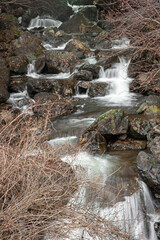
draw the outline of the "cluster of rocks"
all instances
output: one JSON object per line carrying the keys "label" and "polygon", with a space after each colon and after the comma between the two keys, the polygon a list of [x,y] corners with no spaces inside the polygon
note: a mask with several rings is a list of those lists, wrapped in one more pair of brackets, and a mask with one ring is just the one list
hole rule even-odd
{"label": "cluster of rocks", "polygon": [[159,119],[157,118],[150,117],[150,119],[145,119],[140,115],[135,117],[127,116],[124,113],[121,109],[112,109],[98,117],[93,124],[83,131],[80,137],[80,142],[83,147],[88,150],[95,154],[96,153],[103,153],[109,151],[137,150],[142,150],[147,148],[147,136],[150,131],[159,123]]}

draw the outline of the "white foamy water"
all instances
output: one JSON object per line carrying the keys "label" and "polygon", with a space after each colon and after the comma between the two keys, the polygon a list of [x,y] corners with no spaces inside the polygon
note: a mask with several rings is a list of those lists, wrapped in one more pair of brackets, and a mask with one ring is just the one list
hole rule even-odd
{"label": "white foamy water", "polygon": [[[140,182],[140,191],[135,193],[130,196],[126,196],[123,201],[118,201],[115,205],[104,208],[97,202],[99,199],[103,198],[104,194],[103,188],[107,189],[109,186],[106,181],[109,177],[114,177],[114,174],[120,170],[119,165],[116,166],[114,161],[115,156],[106,155],[104,156],[93,156],[85,152],[79,152],[76,157],[70,156],[66,156],[61,159],[70,164],[74,167],[80,166],[86,170],[86,175],[91,181],[89,185],[87,184],[82,186],[80,191],[70,200],[69,205],[73,203],[77,208],[77,209],[81,206],[88,204],[93,203],[92,211],[99,216],[104,220],[109,221],[123,232],[130,235],[131,239],[138,240],[158,240],[154,228],[154,222],[158,221],[160,220],[160,216],[156,213],[151,193],[149,191],[148,187],[142,182]],[[82,227],[70,229],[69,237],[59,238],[66,240],[70,239],[74,240],[81,239],[83,231],[83,240],[91,240],[96,239],[88,234]],[[100,189],[95,195],[92,193],[93,189],[91,188],[94,187]],[[106,233],[106,240],[110,239]],[[119,188],[116,193],[118,197],[118,191],[122,190]],[[77,174],[81,174],[79,170]],[[90,199],[92,195],[93,199]],[[115,166],[117,169],[115,171]],[[99,239],[97,235],[97,240]],[[92,182],[94,185],[92,186]]]}
{"label": "white foamy water", "polygon": [[130,40],[126,38],[122,38],[121,40],[112,40],[112,49],[123,49],[129,47],[130,43]]}
{"label": "white foamy water", "polygon": [[82,9],[88,7],[96,7],[93,5],[72,5],[68,2],[67,1],[67,5],[72,8],[72,9],[74,13],[75,14],[81,10]]}
{"label": "white foamy water", "polygon": [[96,82],[104,82],[108,83],[108,86],[106,90],[106,96],[102,97],[98,97],[96,98],[102,100],[102,104],[109,103],[114,106],[120,105],[124,106],[128,106],[133,104],[136,100],[136,94],[130,93],[129,86],[132,81],[132,79],[128,77],[128,68],[131,60],[127,60],[123,57],[119,57],[119,63],[115,63],[112,67],[106,70],[105,71],[102,67],[100,71],[99,79],[96,80]]}
{"label": "white foamy water", "polygon": [[47,50],[64,50],[66,46],[69,42],[73,40],[74,39],[71,39],[65,43],[62,44],[57,47],[53,47],[52,45],[47,43],[43,43],[43,47]]}
{"label": "white foamy water", "polygon": [[34,113],[31,111],[33,110],[29,109],[29,106],[30,102],[28,101],[31,101],[29,96],[27,90],[23,90],[25,91],[17,93],[12,93],[11,92],[10,97],[7,101],[7,103],[12,104],[13,106],[13,108],[18,108],[22,110],[22,112],[26,113],[30,115]]}
{"label": "white foamy water", "polygon": [[32,19],[29,25],[28,30],[32,30],[31,29],[43,27],[44,28],[51,27],[55,27],[59,28],[62,23],[61,21],[52,19],[51,17],[45,17],[47,18],[43,17],[45,18],[38,16],[36,18]]}
{"label": "white foamy water", "polygon": [[94,57],[96,56],[91,56],[85,59],[86,64],[87,63],[92,64],[96,64],[97,62],[96,58]]}
{"label": "white foamy water", "polygon": [[50,79],[66,79],[73,75],[76,72],[78,71],[76,70],[72,73],[68,72],[70,73],[61,73],[63,72],[56,74],[40,74],[36,73],[35,66],[35,60],[32,61],[32,62],[28,64],[27,75],[29,77],[37,79],[41,78]]}
{"label": "white foamy water", "polygon": [[57,145],[69,144],[72,145],[75,141],[76,143],[77,137],[78,136],[70,136],[68,137],[64,137],[52,139],[53,140],[48,141],[48,144],[52,146],[53,147]]}

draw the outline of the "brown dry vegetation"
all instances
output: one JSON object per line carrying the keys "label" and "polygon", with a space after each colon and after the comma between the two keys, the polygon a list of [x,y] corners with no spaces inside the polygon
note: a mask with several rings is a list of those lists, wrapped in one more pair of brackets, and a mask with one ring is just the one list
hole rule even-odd
{"label": "brown dry vegetation", "polygon": [[78,199],[79,198],[77,189],[83,187],[83,179],[79,176],[78,181],[75,172],[68,163],[62,162],[59,157],[65,154],[75,154],[75,147],[67,147],[53,149],[43,142],[46,130],[47,123],[43,124],[43,131],[37,131],[37,122],[33,121],[33,117],[21,114],[7,124],[1,125],[0,134],[0,239],[4,240],[15,239],[13,240],[26,239],[43,239],[45,234],[49,235],[51,233],[53,239],[61,239],[69,234],[71,230],[79,228],[83,229],[81,239],[83,239],[83,232],[85,231],[95,239],[105,239],[108,234],[113,239],[130,239],[128,235],[122,232],[110,222],[95,215],[93,211],[86,206],[76,204],[76,199],[68,205],[68,202],[76,190]]}

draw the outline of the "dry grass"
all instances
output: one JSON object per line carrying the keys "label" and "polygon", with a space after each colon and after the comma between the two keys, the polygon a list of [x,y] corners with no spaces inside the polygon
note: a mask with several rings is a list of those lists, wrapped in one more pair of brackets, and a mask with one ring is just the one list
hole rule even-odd
{"label": "dry grass", "polygon": [[[81,197],[80,192],[86,182],[83,182],[83,174],[78,179],[69,164],[61,161],[60,156],[71,152],[75,154],[75,147],[71,148],[64,147],[53,149],[43,142],[47,127],[47,121],[43,126],[43,131],[39,132],[40,124],[37,129],[37,122],[31,117],[21,114],[5,126],[1,126],[0,135],[0,239],[4,240],[15,239],[13,240],[38,239],[44,239],[44,235],[48,235],[51,233],[52,239],[63,239],[70,235],[73,230],[81,230],[81,236],[73,239],[84,239],[84,234],[88,234],[94,239],[107,239],[107,235],[111,237],[108,239],[130,239],[128,235],[119,230],[113,223],[102,218],[95,214],[87,205],[77,204],[77,202]],[[78,188],[74,201],[69,201]]]}

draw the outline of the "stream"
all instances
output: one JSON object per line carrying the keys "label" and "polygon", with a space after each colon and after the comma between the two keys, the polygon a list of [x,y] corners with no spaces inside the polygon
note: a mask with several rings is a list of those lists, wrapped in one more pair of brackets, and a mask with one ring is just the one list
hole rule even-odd
{"label": "stream", "polygon": [[[82,188],[78,198],[75,194],[68,204],[74,202],[77,206],[86,205],[93,210],[94,213],[112,222],[125,232],[131,234],[131,239],[146,240],[157,240],[154,228],[154,224],[159,218],[155,210],[155,204],[151,194],[148,188],[143,182],[139,180],[138,173],[136,167],[136,161],[137,151],[124,151],[111,152],[101,155],[92,155],[86,152],[80,151],[75,156],[69,155],[62,157],[62,160],[70,163],[73,167],[80,166],[87,172],[88,183]],[[57,130],[52,134],[51,138],[48,142],[53,148],[65,144],[73,145],[78,143],[78,139],[82,131],[92,123],[99,116],[108,110],[119,107],[127,112],[136,107],[142,101],[143,96],[129,92],[129,85],[132,80],[128,77],[127,73],[130,60],[126,57],[119,57],[119,63],[113,64],[111,68],[105,70],[102,66],[97,79],[92,81],[93,83],[98,82],[103,82],[108,83],[105,96],[90,98],[87,91],[85,93],[81,93],[77,84],[74,100],[75,105],[79,107],[79,111],[54,121],[54,128]],[[44,19],[38,16],[30,22],[28,30],[40,27],[54,26],[59,27],[62,23],[47,16]],[[50,75],[37,74],[34,69],[34,61],[28,65],[28,72],[27,76],[34,78],[67,78],[71,76],[70,72]],[[13,106],[18,106],[19,102],[23,100],[23,111],[27,111],[29,97],[26,90],[20,93],[12,93],[8,102],[13,104]],[[75,229],[70,232],[69,237],[57,238],[60,240],[78,240],[82,239],[82,229]],[[115,50],[129,47],[129,40],[125,39],[121,41],[115,41],[113,47]],[[63,50],[70,40],[56,48],[49,43],[45,42],[42,45],[48,50]],[[88,57],[83,61],[92,64],[97,64],[94,55]],[[87,240],[95,239],[87,233],[83,232],[83,239]],[[73,9],[76,12],[84,6],[78,6]],[[55,239],[50,236],[44,238],[50,240]],[[106,236],[107,240],[111,238]]]}

